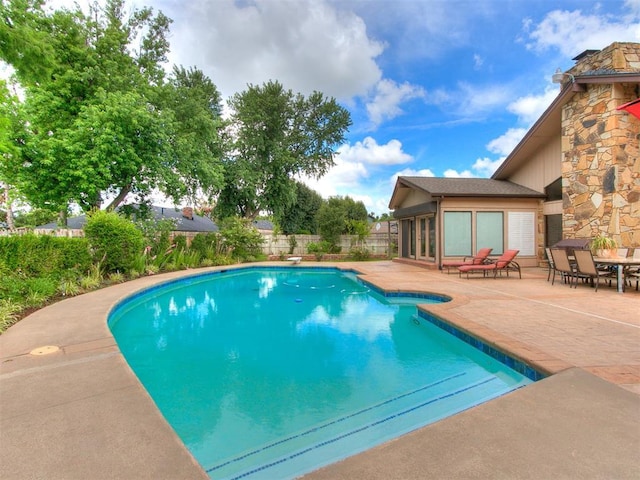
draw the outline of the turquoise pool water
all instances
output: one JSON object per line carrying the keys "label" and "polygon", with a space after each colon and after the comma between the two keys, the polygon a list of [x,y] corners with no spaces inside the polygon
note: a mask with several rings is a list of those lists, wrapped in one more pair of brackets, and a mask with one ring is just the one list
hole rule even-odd
{"label": "turquoise pool water", "polygon": [[109,317],[109,325],[124,356],[169,423],[211,478],[292,478],[365,449],[528,384],[532,381],[418,316],[415,304],[439,301],[408,296],[385,297],[357,280],[355,274],[334,269],[272,268],[250,268],[188,278],[158,287],[136,295],[117,306]]}

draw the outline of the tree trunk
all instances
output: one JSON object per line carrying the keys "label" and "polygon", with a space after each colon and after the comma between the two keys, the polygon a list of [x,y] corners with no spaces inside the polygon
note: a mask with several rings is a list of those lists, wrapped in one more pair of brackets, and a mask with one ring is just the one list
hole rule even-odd
{"label": "tree trunk", "polygon": [[113,210],[122,203],[122,202],[130,192],[131,184],[127,184],[129,185],[124,186],[114,200],[108,205],[106,209],[107,211],[111,211]]}
{"label": "tree trunk", "polygon": [[58,214],[58,218],[57,222],[58,226],[64,227],[65,229],[68,225],[67,224],[68,215],[67,214],[67,209],[63,209],[65,210],[61,210]]}
{"label": "tree trunk", "polygon": [[12,207],[12,202],[10,196],[10,187],[8,183],[1,184],[2,188],[1,193],[4,189],[4,194],[0,193],[0,203],[3,199],[6,206],[6,220],[7,226],[9,230],[15,230],[15,225],[13,212]]}

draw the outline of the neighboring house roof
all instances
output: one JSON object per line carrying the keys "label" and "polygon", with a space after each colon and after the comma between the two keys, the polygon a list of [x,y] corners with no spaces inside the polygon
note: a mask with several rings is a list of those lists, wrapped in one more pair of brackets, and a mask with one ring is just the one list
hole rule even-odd
{"label": "neighboring house roof", "polygon": [[429,195],[434,199],[445,197],[493,197],[544,198],[544,194],[528,188],[508,181],[482,178],[452,178],[405,176],[400,176],[397,180],[389,205],[389,209],[398,209],[411,190],[420,190]]}
{"label": "neighboring house roof", "polygon": [[256,229],[264,231],[272,231],[274,227],[272,222],[268,220],[254,220],[253,225]]}
{"label": "neighboring house roof", "polygon": [[[174,231],[195,232],[213,232],[218,231],[218,227],[213,221],[208,218],[193,214],[191,219],[184,217],[182,209],[178,210],[170,207],[150,206],[151,213],[155,219],[159,220],[166,219],[173,219],[175,223]],[[67,228],[74,229],[82,229],[86,223],[86,215],[75,216],[67,219]],[[50,229],[52,230],[60,228],[55,221],[38,227],[38,229]]]}
{"label": "neighboring house roof", "polygon": [[395,220],[384,220],[380,221],[371,223],[370,230],[372,234],[387,234],[389,233],[394,234],[398,234],[398,222]]}

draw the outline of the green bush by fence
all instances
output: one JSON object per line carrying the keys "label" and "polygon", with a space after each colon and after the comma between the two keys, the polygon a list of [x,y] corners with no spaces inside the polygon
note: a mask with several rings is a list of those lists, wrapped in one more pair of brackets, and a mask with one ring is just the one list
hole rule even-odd
{"label": "green bush by fence", "polygon": [[91,267],[91,257],[89,249],[89,243],[86,238],[63,238],[47,236],[24,235],[16,236],[0,237],[0,261],[8,271],[31,277],[40,276],[60,276],[62,272],[73,270],[84,274]]}
{"label": "green bush by fence", "polygon": [[84,228],[86,237],[89,241],[93,254],[94,262],[99,263],[105,272],[128,272],[133,269],[136,259],[144,249],[144,237],[142,232],[130,221],[114,212],[96,211],[88,217],[87,223]]}

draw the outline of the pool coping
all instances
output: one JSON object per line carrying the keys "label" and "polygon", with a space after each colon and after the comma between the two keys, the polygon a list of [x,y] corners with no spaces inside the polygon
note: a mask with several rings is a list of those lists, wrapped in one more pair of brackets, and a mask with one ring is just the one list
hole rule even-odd
{"label": "pool coping", "polygon": [[[51,478],[208,478],[164,420],[122,357],[106,324],[107,313],[120,301],[135,291],[175,278],[205,272],[212,268],[147,277],[69,299],[36,312],[8,330],[0,339],[1,362],[0,369],[0,439],[5,447],[5,459],[0,466],[0,475],[4,478],[44,477]],[[519,419],[518,429],[503,431],[506,442],[500,447],[511,452],[513,442],[523,435],[522,425],[538,414],[554,416],[554,405],[569,394],[584,393],[580,398],[593,397],[593,391],[603,392],[596,405],[576,405],[576,410],[538,432],[534,424],[527,433],[536,449],[555,448],[562,452],[562,445],[555,445],[553,437],[563,438],[562,431],[575,432],[589,424],[589,437],[600,451],[592,458],[579,454],[582,464],[566,457],[557,461],[545,461],[545,468],[560,472],[569,465],[579,469],[586,465],[601,476],[611,476],[615,466],[602,464],[598,459],[604,455],[616,459],[616,473],[624,473],[618,478],[632,478],[640,473],[636,452],[639,445],[637,424],[629,421],[630,416],[639,412],[638,396],[601,379],[524,341],[518,342],[509,336],[460,314],[459,307],[473,304],[473,299],[458,294],[451,303],[426,306],[429,313],[454,324],[460,331],[469,331],[500,350],[504,349],[553,373],[559,373],[511,394],[432,425],[381,447],[385,451],[398,450],[381,465],[376,459],[381,450],[368,451],[327,468],[335,478],[367,478],[358,469],[372,467],[367,476],[385,472],[387,476],[402,471],[411,476],[407,469],[421,475],[427,472],[451,472],[452,466],[433,460],[426,467],[416,458],[409,462],[405,455],[413,450],[417,435],[433,441],[433,435],[448,425],[481,420],[488,409],[496,414],[519,399],[543,392]],[[383,271],[378,278],[375,264],[364,263],[358,270],[369,280],[380,286],[392,281],[389,271],[402,276],[415,288],[416,279],[441,283],[438,273],[423,273],[419,269],[385,263],[378,265]],[[520,462],[529,465],[512,478],[536,478],[531,469],[533,458],[520,451]],[[57,344],[61,351],[37,357],[29,354],[32,348]],[[479,451],[486,447],[485,441],[468,434],[454,442],[472,442],[469,448]],[[599,418],[582,418],[580,411],[591,412],[610,403],[615,405],[599,413],[608,423],[598,422]],[[459,283],[465,288],[484,289],[492,283]],[[510,466],[495,459],[494,471],[509,471]],[[322,478],[327,469],[309,474],[309,478]],[[337,268],[353,268],[353,264],[337,264]],[[553,290],[564,298],[569,290]],[[595,301],[608,298],[606,292]],[[547,295],[548,285],[540,284]],[[472,472],[481,470],[467,469],[467,477]],[[360,458],[369,459],[362,465]],[[635,455],[628,454],[631,446]]]}

